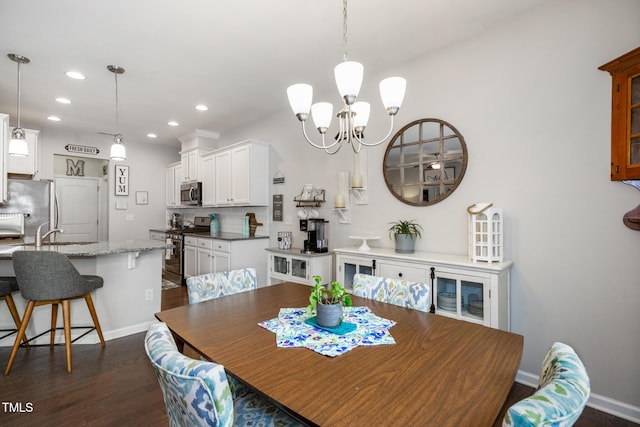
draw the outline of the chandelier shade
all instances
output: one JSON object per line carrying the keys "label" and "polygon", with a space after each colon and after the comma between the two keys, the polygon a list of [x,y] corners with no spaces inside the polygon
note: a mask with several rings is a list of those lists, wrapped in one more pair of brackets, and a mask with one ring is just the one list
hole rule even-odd
{"label": "chandelier shade", "polygon": [[[406,79],[399,77],[389,77],[380,82],[379,86],[381,99],[385,109],[390,118],[390,126],[388,132],[381,140],[371,143],[364,141],[364,131],[369,119],[371,107],[369,103],[357,101],[364,75],[364,68],[361,63],[347,60],[347,0],[343,0],[343,61],[334,67],[334,75],[337,88],[343,103],[342,108],[336,113],[339,123],[339,128],[334,142],[326,142],[325,136],[331,123],[333,112],[333,105],[326,102],[320,102],[313,104],[313,88],[309,84],[303,83],[294,84],[286,88],[289,102],[294,114],[302,124],[302,130],[305,140],[315,148],[323,149],[327,154],[335,154],[340,150],[343,142],[350,144],[355,153],[360,152],[362,146],[374,146],[383,143],[391,134],[393,127],[393,120],[403,101],[406,89]],[[321,143],[314,143],[307,134],[305,123],[310,111],[311,112],[314,123],[322,138]]]}
{"label": "chandelier shade", "polygon": [[126,160],[126,149],[124,145],[122,144],[120,139],[116,137],[114,138],[115,142],[112,144],[110,152],[110,158],[113,160],[118,161],[122,161]]}

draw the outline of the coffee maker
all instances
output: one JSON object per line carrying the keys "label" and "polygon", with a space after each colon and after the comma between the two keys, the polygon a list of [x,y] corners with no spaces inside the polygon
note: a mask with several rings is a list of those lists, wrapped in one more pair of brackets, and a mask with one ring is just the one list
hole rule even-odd
{"label": "coffee maker", "polygon": [[328,252],[327,225],[329,221],[327,221],[321,218],[316,218],[314,219],[300,220],[300,227],[301,231],[306,231],[308,239],[304,240],[303,253],[321,253]]}

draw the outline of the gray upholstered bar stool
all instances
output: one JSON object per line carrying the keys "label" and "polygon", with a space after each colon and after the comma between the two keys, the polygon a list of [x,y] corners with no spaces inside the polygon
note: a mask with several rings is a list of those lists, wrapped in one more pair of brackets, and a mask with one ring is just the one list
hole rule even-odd
{"label": "gray upholstered bar stool", "polygon": [[[0,337],[1,340],[17,332],[20,328],[21,322],[16,306],[12,297],[12,293],[19,291],[16,277],[0,277],[0,299],[5,301],[15,324],[17,328],[4,329],[0,329],[0,332],[8,332]],[[26,343],[26,336],[23,341]]]}
{"label": "gray upholstered bar stool", "polygon": [[[25,311],[4,375],[8,375],[17,353],[34,309],[37,306],[52,304],[51,329],[38,335],[34,339],[50,331],[51,337],[50,345],[54,345],[57,319],[58,304],[62,305],[66,353],[67,371],[72,372],[72,363],[71,346],[72,342],[82,337],[95,329],[103,348],[105,343],[90,293],[103,285],[103,280],[100,276],[81,275],[65,255],[53,251],[15,251],[13,255],[13,265],[21,295],[28,301]],[[70,309],[70,300],[84,298],[86,302],[95,326],[76,326],[72,328],[88,328],[86,332],[71,341]]]}

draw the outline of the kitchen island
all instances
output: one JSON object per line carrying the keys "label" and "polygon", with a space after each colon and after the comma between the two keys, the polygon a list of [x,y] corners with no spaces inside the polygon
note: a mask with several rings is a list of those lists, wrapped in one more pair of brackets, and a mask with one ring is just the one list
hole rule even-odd
{"label": "kitchen island", "polygon": [[[101,276],[104,280],[104,286],[96,290],[92,295],[105,340],[109,340],[145,331],[154,320],[154,314],[161,310],[162,261],[167,245],[163,242],[148,240],[126,240],[124,241],[104,241],[92,243],[74,243],[45,244],[38,250],[52,250],[65,254],[71,261],[81,274]],[[18,250],[35,250],[33,245],[12,244],[14,245],[0,245],[0,276],[15,276],[12,261],[12,253]],[[49,328],[51,312],[50,305],[35,308],[26,336],[31,337]],[[92,325],[92,322],[84,299],[71,301],[72,326]],[[0,329],[15,327],[7,309],[0,309]],[[13,296],[21,318],[27,304],[18,291]],[[76,344],[90,344],[100,342],[95,331],[80,339]],[[0,346],[12,346],[15,339],[15,334],[0,341]],[[48,343],[49,337],[46,335],[37,339],[37,343]],[[56,342],[64,342],[62,331],[58,331]],[[72,338],[80,335],[83,331],[72,331]],[[62,316],[58,315],[58,326],[62,326]]]}

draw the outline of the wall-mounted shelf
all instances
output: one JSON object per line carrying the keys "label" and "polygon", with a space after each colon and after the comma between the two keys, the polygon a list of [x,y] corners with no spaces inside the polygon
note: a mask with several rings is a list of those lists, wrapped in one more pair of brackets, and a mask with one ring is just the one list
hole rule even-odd
{"label": "wall-mounted shelf", "polygon": [[350,189],[351,193],[353,193],[355,197],[355,203],[358,204],[368,204],[367,191],[368,190],[364,187],[351,187]]}
{"label": "wall-mounted shelf", "polygon": [[304,198],[300,195],[294,197],[294,201],[296,202],[296,207],[310,208],[313,207],[320,207],[325,201],[325,189],[314,189],[311,197],[304,197]]}
{"label": "wall-mounted shelf", "polygon": [[344,224],[350,224],[350,217],[351,217],[349,208],[344,207],[346,208],[334,208],[333,210],[340,216],[339,223]]}

